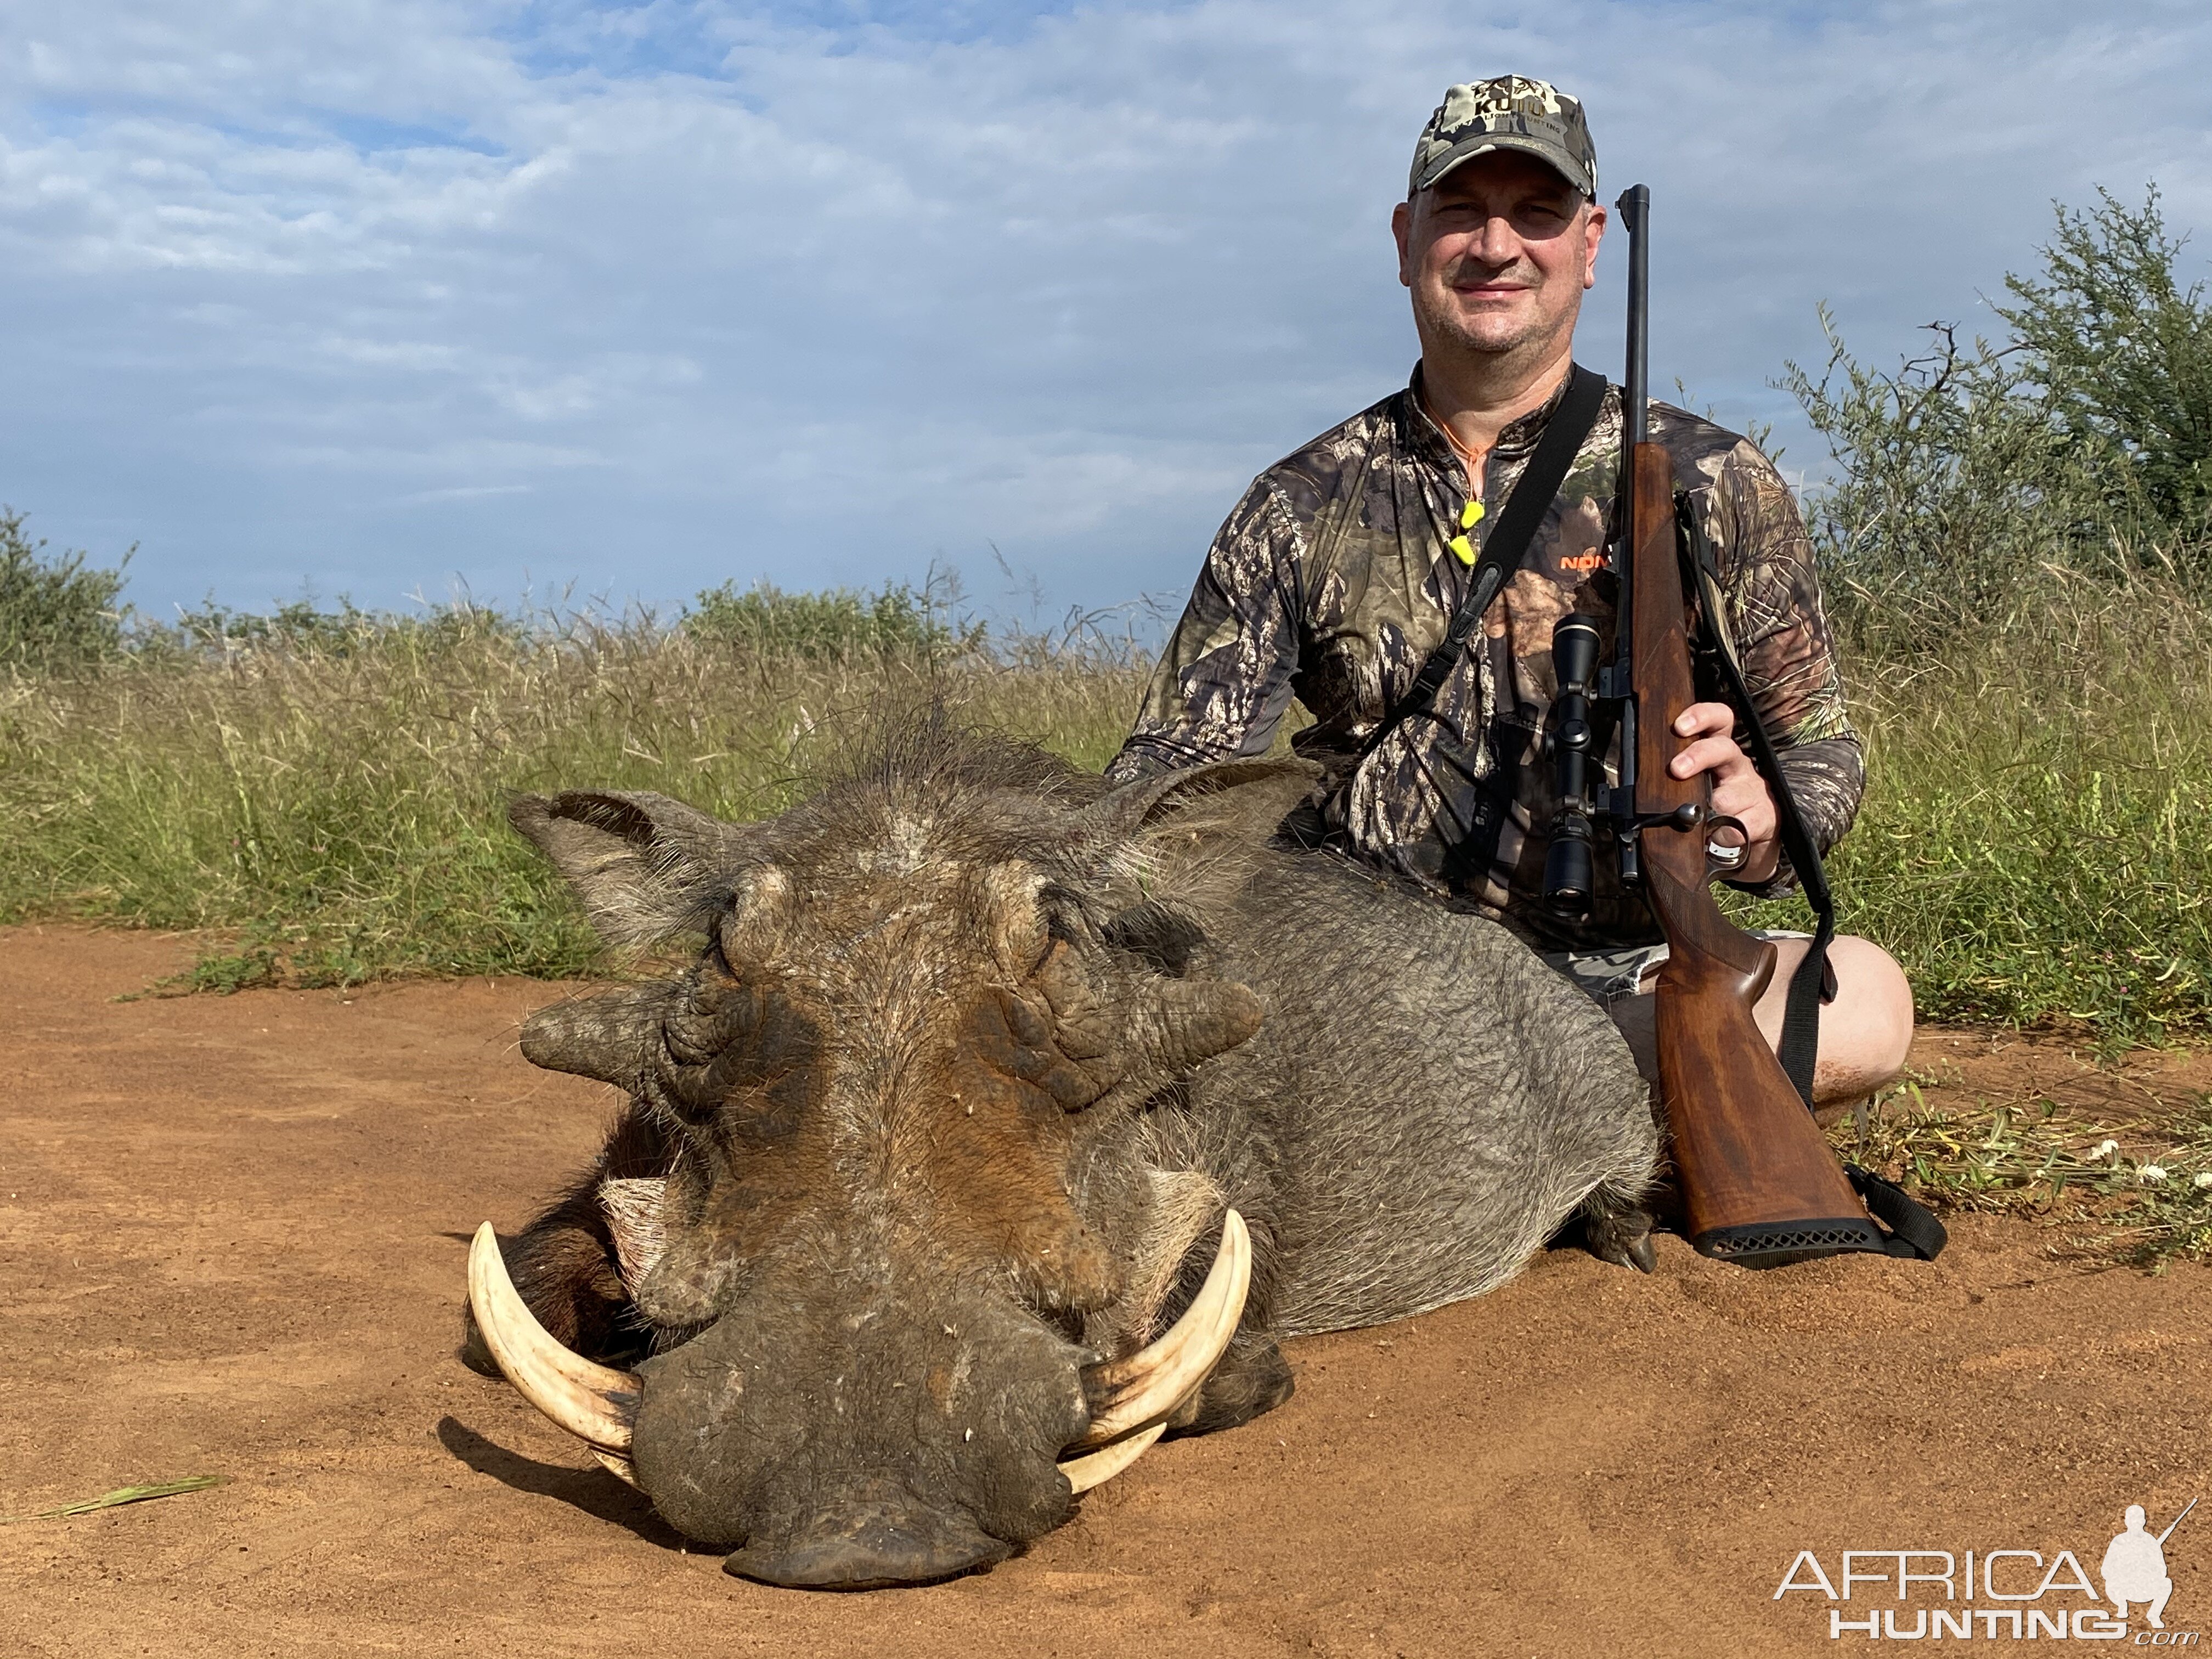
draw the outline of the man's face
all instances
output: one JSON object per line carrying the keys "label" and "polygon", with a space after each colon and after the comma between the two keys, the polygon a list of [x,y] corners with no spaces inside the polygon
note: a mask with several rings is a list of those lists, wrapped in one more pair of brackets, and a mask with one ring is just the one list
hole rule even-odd
{"label": "man's face", "polygon": [[1540,349],[1571,335],[1583,291],[1595,283],[1596,254],[1607,216],[1554,171],[1531,155],[1498,150],[1468,161],[1393,213],[1401,281],[1409,288],[1425,349],[1433,343],[1480,354],[1503,354],[1533,346]]}

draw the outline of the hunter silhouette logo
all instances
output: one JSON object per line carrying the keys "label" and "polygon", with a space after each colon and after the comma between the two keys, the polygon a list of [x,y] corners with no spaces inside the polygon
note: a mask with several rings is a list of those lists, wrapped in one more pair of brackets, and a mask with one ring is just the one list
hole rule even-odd
{"label": "hunter silhouette logo", "polygon": [[2100,1571],[2107,1599],[2113,1603],[2121,1620],[2128,1618],[2130,1602],[2147,1602],[2146,1617],[2153,1629],[2164,1630],[2162,1614],[2174,1588],[2164,1565],[2163,1545],[2198,1500],[2193,1499],[2164,1531],[2154,1536],[2146,1531],[2146,1512],[2141,1505],[2129,1505],[2124,1515],[2124,1530],[2112,1539],[2103,1558]]}
{"label": "hunter silhouette logo", "polygon": [[1833,1577],[1814,1550],[1799,1551],[1772,1595],[1779,1602],[1794,1591],[1810,1592],[1826,1600],[1831,1640],[1855,1633],[1873,1639],[2129,1639],[2130,1608],[2140,1608],[2147,1627],[2132,1631],[2131,1646],[2197,1648],[2201,1631],[2167,1631],[2163,1616],[2176,1588],[2166,1565],[2165,1544],[2199,1502],[2194,1497],[2160,1533],[2149,1531],[2145,1507],[2130,1504],[2124,1512],[2124,1529],[2112,1538],[2098,1565],[2102,1593],[2074,1550],[2060,1549],[2054,1557],[2027,1548],[1850,1550],[1842,1552]]}

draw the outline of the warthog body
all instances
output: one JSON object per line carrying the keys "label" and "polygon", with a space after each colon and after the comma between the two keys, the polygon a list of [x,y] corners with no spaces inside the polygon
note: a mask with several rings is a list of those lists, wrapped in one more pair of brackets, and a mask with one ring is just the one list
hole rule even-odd
{"label": "warthog body", "polygon": [[550,854],[616,943],[704,934],[697,958],[661,981],[548,1009],[525,1032],[531,1059],[618,1084],[633,1097],[595,1168],[505,1250],[525,1301],[547,1331],[581,1355],[635,1364],[634,1477],[674,1526],[735,1553],[731,1570],[780,1583],[851,1585],[921,1580],[990,1563],[1069,1517],[1072,1492],[1054,1462],[1091,1425],[1097,1364],[1143,1348],[1193,1300],[1233,1206],[1252,1233],[1250,1291],[1226,1355],[1168,1421],[1176,1430],[1225,1428],[1282,1401],[1291,1388],[1278,1338],[1394,1320],[1482,1293],[1509,1277],[1578,1212],[1601,1254],[1625,1255],[1657,1149],[1647,1091],[1609,1020],[1498,926],[1430,904],[1333,856],[1277,850],[1268,833],[1310,784],[1297,767],[1236,762],[1115,790],[1038,752],[921,720],[867,765],[771,823],[731,827],[658,797],[577,794],[517,803],[516,823]]}

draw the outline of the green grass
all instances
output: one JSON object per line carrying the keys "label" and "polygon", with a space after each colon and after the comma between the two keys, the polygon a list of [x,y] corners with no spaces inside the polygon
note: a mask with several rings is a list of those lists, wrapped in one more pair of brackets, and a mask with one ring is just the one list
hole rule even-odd
{"label": "green grass", "polygon": [[2212,1260],[2212,1097],[2202,1095],[2177,1112],[2115,1126],[2072,1115],[2047,1099],[2025,1105],[1984,1103],[1968,1110],[1929,1104],[1917,1079],[1895,1090],[1860,1129],[1844,1122],[1830,1133],[1839,1152],[1900,1182],[1926,1201],[1945,1209],[2028,1215],[2058,1224],[2051,1253],[2092,1266],[2131,1266],[2159,1271],[2172,1259]]}
{"label": "green grass", "polygon": [[228,1476],[197,1476],[167,1483],[118,1488],[95,1498],[31,1514],[0,1517],[0,1525],[14,1524],[23,1522],[72,1517],[111,1508],[205,1491],[228,1483]]}
{"label": "green grass", "polygon": [[1097,769],[1115,752],[1139,686],[1135,669],[1076,651],[1029,650],[1006,660],[957,652],[762,653],[746,644],[636,621],[613,628],[580,621],[539,631],[465,612],[430,627],[360,625],[350,637],[216,651],[147,653],[78,679],[23,679],[0,690],[0,918],[69,916],[165,929],[213,930],[191,983],[217,991],[278,981],[315,986],[414,975],[492,973],[564,976],[592,969],[596,948],[577,911],[503,816],[512,794],[587,787],[659,790],[735,818],[761,817],[786,807],[859,718],[890,702],[939,698]]}
{"label": "green grass", "polygon": [[[2138,580],[2112,588],[2059,590],[1979,646],[1967,641],[1923,657],[1893,649],[1859,661],[1850,673],[1854,716],[1868,742],[1870,783],[1860,819],[1829,862],[1843,927],[1884,944],[1908,969],[1923,1017],[1960,1021],[2087,1026],[2107,1045],[2212,1031],[2212,614],[2175,591]],[[1769,926],[1804,924],[1801,904],[1745,907]]]}
{"label": "green grass", "polygon": [[[514,793],[584,787],[656,789],[739,819],[781,811],[861,717],[890,703],[938,697],[1095,769],[1113,754],[1136,702],[1143,669],[1123,656],[1039,646],[995,654],[949,636],[891,649],[762,648],[758,638],[577,620],[549,629],[464,610],[416,625],[354,617],[348,632],[316,629],[199,648],[142,651],[82,678],[23,678],[0,690],[0,918],[62,916],[210,933],[191,984],[210,990],[453,973],[579,974],[595,962],[589,933],[502,814]],[[1832,865],[1844,927],[1883,943],[1906,964],[1926,1017],[2015,1024],[2085,1023],[2109,1043],[2212,1032],[2212,618],[2167,594],[2077,607],[2032,635],[2020,628],[1973,657],[1861,660],[1852,672],[1854,709],[1869,741],[1873,782],[1858,823]],[[1747,906],[1762,921],[1802,921],[1802,906]]]}

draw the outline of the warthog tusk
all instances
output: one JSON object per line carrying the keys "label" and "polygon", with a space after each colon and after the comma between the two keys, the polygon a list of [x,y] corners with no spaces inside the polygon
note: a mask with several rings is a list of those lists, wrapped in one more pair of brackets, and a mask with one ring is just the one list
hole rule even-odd
{"label": "warthog tusk", "polygon": [[1073,1492],[1079,1494],[1114,1477],[1141,1456],[1164,1432],[1165,1424],[1156,1424],[1103,1449],[1060,1462],[1057,1468],[1067,1480]]}
{"label": "warthog tusk", "polygon": [[1250,1252],[1249,1231],[1237,1211],[1224,1211],[1220,1244],[1205,1283],[1182,1316],[1161,1337],[1132,1356],[1087,1368],[1084,1388],[1093,1406],[1091,1422],[1077,1447],[1100,1448],[1169,1416],[1204,1380],[1223,1355],[1241,1319],[1249,1285]]}
{"label": "warthog tusk", "polygon": [[556,1425],[583,1440],[600,1462],[622,1478],[635,1484],[629,1464],[633,1419],[641,1384],[635,1375],[598,1364],[574,1352],[544,1330],[515,1290],[490,1224],[485,1223],[474,1236],[468,1260],[468,1294],[477,1324],[501,1370],[524,1397]]}

